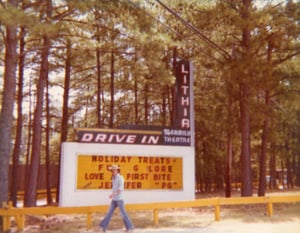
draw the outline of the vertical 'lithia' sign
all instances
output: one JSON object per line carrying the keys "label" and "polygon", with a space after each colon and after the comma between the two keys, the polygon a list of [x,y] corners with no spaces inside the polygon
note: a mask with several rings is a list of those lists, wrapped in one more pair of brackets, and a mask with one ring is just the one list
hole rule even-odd
{"label": "vertical 'lithia' sign", "polygon": [[193,122],[194,122],[193,115],[193,93],[192,66],[189,61],[178,61],[175,71],[176,79],[176,84],[174,92],[175,100],[174,106],[174,110],[173,127],[182,129],[183,130],[189,130],[192,132],[194,127]]}

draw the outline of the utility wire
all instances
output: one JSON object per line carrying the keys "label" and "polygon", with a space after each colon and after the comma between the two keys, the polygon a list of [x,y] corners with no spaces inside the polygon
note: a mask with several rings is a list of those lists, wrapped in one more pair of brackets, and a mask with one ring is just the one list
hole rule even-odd
{"label": "utility wire", "polygon": [[154,0],[158,3],[165,9],[174,16],[178,19],[186,26],[196,33],[199,37],[212,47],[219,51],[228,59],[232,58],[231,57],[229,53],[227,52],[222,48],[207,37],[201,32],[198,28],[191,24],[180,16],[177,13],[162,2],[159,0]]}
{"label": "utility wire", "polygon": [[155,17],[139,6],[135,3],[130,0],[127,0],[127,2],[131,4],[133,6],[137,8],[142,11],[151,18],[155,20],[157,22],[169,30],[181,38],[182,38],[182,35],[178,32],[176,31],[172,28]]}
{"label": "utility wire", "polygon": [[[183,35],[178,32],[172,28],[168,25],[162,22],[154,16],[149,13],[143,8],[142,8],[138,5],[130,0],[127,0],[127,2],[137,9],[142,11],[151,18],[166,28],[170,31],[177,35],[180,39],[183,39]],[[200,50],[200,52],[209,57],[217,61],[219,61],[218,59],[208,54],[202,50],[201,52]]]}

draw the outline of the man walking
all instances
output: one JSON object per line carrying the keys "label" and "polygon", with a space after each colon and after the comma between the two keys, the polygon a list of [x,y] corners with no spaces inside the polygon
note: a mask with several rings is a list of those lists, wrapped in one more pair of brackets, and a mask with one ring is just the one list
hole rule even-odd
{"label": "man walking", "polygon": [[111,218],[115,209],[118,207],[120,211],[122,217],[126,228],[126,232],[133,232],[133,225],[126,212],[124,205],[123,195],[122,194],[124,190],[124,179],[122,175],[120,173],[120,169],[118,165],[112,165],[109,169],[111,170],[112,174],[112,192],[109,197],[110,198],[112,199],[111,202],[109,209],[106,215],[102,221],[100,222],[99,226],[101,230],[100,232],[106,232],[106,230],[109,224]]}

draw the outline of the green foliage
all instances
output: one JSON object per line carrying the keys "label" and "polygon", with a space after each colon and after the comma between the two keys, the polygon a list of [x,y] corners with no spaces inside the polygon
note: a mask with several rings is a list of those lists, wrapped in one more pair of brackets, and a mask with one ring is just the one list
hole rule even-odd
{"label": "green foliage", "polygon": [[35,21],[35,17],[28,15],[22,10],[19,9],[8,5],[5,7],[4,8],[3,5],[0,8],[0,20],[1,24],[8,26],[9,25],[17,25],[21,26],[28,25],[34,25]]}

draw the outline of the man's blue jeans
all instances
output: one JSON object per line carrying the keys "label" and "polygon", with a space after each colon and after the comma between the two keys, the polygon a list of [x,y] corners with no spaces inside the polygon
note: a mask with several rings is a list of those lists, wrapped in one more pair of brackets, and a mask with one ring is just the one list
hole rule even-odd
{"label": "man's blue jeans", "polygon": [[133,225],[128,216],[125,209],[123,200],[112,200],[108,211],[106,215],[99,225],[103,230],[106,230],[109,224],[111,218],[115,209],[118,207],[120,211],[124,224],[127,230],[133,229]]}

